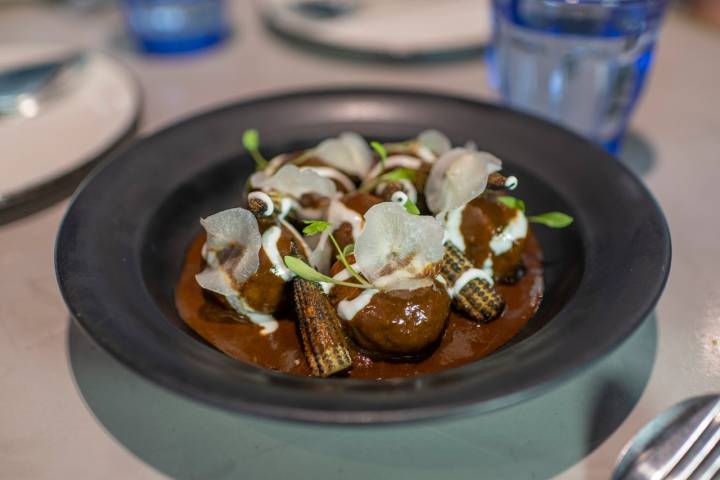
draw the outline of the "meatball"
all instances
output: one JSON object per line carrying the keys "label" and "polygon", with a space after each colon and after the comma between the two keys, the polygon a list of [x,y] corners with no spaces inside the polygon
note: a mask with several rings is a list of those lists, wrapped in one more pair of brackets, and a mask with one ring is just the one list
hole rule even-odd
{"label": "meatball", "polygon": [[[438,343],[445,329],[450,309],[450,298],[445,287],[437,281],[433,281],[432,285],[412,290],[374,291],[336,285],[331,291],[331,301],[336,307],[347,332],[357,346],[370,355],[379,358],[399,359],[420,356]],[[336,264],[331,271],[337,273],[342,270],[342,265]],[[362,297],[371,297],[364,306]],[[359,306],[363,307],[356,312],[354,310]]]}
{"label": "meatball", "polygon": [[[259,253],[259,269],[246,282],[239,286],[240,295],[253,310],[262,313],[273,313],[285,306],[286,300],[292,296],[290,288],[291,283],[286,281],[282,276],[284,265],[278,266],[278,260],[282,263],[282,258],[287,255],[292,255],[292,238],[288,232],[276,226],[269,220],[260,220],[259,225],[263,240],[263,245]],[[277,237],[277,230],[272,231],[269,229],[279,229],[280,233]],[[266,246],[270,251],[266,251]]]}
{"label": "meatball", "polygon": [[527,236],[514,239],[510,249],[499,254],[492,251],[491,244],[493,237],[501,233],[505,228],[517,215],[522,213],[499,202],[496,195],[487,193],[473,200],[464,208],[460,228],[466,246],[465,255],[479,268],[483,268],[488,260],[492,261],[492,267],[495,279],[503,283],[513,283],[522,276],[524,269],[522,258]]}

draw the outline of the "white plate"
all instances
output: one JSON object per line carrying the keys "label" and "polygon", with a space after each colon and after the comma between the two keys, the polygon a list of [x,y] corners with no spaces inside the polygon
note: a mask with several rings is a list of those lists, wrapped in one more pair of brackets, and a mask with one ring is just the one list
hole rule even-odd
{"label": "white plate", "polygon": [[[136,82],[128,72],[115,61],[100,53],[90,53],[85,64],[74,72],[62,95],[40,104],[38,115],[30,119],[17,115],[0,118],[0,143],[3,152],[0,158],[0,209],[16,206],[27,194],[76,171],[106,152],[133,129],[139,114],[140,94]],[[55,58],[66,48],[44,45],[17,44],[0,46],[0,69]]]}
{"label": "white plate", "polygon": [[489,43],[492,34],[490,0],[357,0],[357,7],[348,13],[331,18],[315,18],[302,13],[295,7],[301,0],[261,0],[260,6],[267,21],[277,30],[296,37],[342,49],[380,54],[403,58],[415,56],[440,54],[481,47]]}

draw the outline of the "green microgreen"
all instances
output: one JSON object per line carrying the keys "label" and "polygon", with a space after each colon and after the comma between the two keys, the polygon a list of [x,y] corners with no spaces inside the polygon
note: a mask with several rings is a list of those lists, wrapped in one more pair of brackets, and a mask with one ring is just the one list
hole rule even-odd
{"label": "green microgreen", "polygon": [[346,257],[354,253],[354,249],[355,245],[353,244],[348,244],[343,248],[343,252],[342,252]]}
{"label": "green microgreen", "polygon": [[407,212],[413,215],[420,215],[420,211],[416,205],[409,198],[403,205]]}
{"label": "green microgreen", "polygon": [[414,170],[407,168],[402,167],[400,168],[394,169],[389,172],[385,173],[379,177],[380,182],[384,182],[405,180],[414,181],[416,173]]}
{"label": "green microgreen", "polygon": [[510,208],[522,210],[520,211],[525,212],[525,205],[524,201],[512,196],[500,196],[496,198],[499,202]]}
{"label": "green microgreen", "polygon": [[378,153],[380,159],[380,163],[383,169],[385,168],[385,164],[387,157],[387,151],[383,145],[379,142],[375,141],[371,141],[373,142],[370,142],[370,146]]}
{"label": "green microgreen", "polygon": [[[348,262],[346,250],[350,246],[354,252],[354,245],[345,246],[345,249],[341,249],[337,241],[332,233],[328,231],[328,237],[338,253],[337,258],[354,278],[365,288],[372,288],[373,286],[358,273]],[[331,223],[321,220],[304,220],[306,226],[303,230],[303,233],[311,236],[325,231],[331,228]]]}
{"label": "green microgreen", "polygon": [[416,172],[411,169],[402,167],[400,168],[394,169],[370,180],[362,185],[358,190],[360,192],[370,192],[381,183],[386,182],[405,180],[414,181]]}
{"label": "green microgreen", "polygon": [[319,272],[307,264],[302,260],[296,257],[290,256],[285,256],[284,261],[287,268],[300,277],[313,282],[322,282],[363,289],[374,288],[372,285],[367,286],[349,282],[339,281],[332,278]]}
{"label": "green microgreen", "polygon": [[242,143],[255,162],[257,170],[263,170],[267,167],[269,162],[263,157],[259,150],[260,143],[259,134],[256,129],[247,129],[242,136]]}
{"label": "green microgreen", "polygon": [[[553,228],[563,228],[568,226],[573,223],[573,218],[570,216],[561,212],[549,212],[538,215],[527,217],[530,222],[541,224]],[[512,196],[501,196],[497,198],[499,202],[510,208],[518,209],[525,213],[525,202]]]}
{"label": "green microgreen", "polygon": [[306,225],[303,230],[303,234],[311,236],[324,231],[328,229],[331,225],[329,222],[321,220],[303,220]]}
{"label": "green microgreen", "polygon": [[528,219],[530,222],[537,223],[553,228],[563,228],[568,226],[573,223],[574,219],[570,216],[561,212],[549,212],[539,215],[533,216],[529,216]]}

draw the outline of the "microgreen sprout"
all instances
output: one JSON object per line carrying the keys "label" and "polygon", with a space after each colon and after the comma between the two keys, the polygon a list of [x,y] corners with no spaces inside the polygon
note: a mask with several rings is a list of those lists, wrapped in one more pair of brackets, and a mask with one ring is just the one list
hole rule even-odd
{"label": "microgreen sprout", "polygon": [[510,208],[522,210],[520,211],[525,212],[525,205],[524,201],[514,197],[510,196],[501,196],[497,198],[499,202]]}
{"label": "microgreen sprout", "polygon": [[542,224],[551,228],[563,228],[568,226],[573,223],[574,219],[570,216],[561,212],[549,212],[539,215],[533,216],[529,216],[528,220],[534,223]]}
{"label": "microgreen sprout", "polygon": [[414,170],[407,168],[397,168],[378,176],[363,184],[358,190],[360,192],[369,192],[371,191],[380,184],[386,182],[391,182],[405,180],[414,181],[416,172]]}
{"label": "microgreen sprout", "polygon": [[370,146],[378,153],[380,159],[380,163],[383,169],[385,168],[385,164],[387,157],[387,151],[383,145],[379,142],[375,141],[371,141],[373,142],[370,142]]}
{"label": "microgreen sprout", "polygon": [[[553,228],[563,228],[568,226],[573,223],[573,217],[563,213],[554,211],[527,217],[530,222],[541,224]],[[499,202],[510,208],[518,209],[525,213],[525,202],[512,196],[501,196],[497,198]]]}
{"label": "microgreen sprout", "polygon": [[347,270],[360,284],[337,281],[315,270],[300,259],[289,256],[285,256],[285,263],[289,269],[299,276],[311,281],[331,283],[341,285],[367,289],[376,287],[363,278],[349,263],[347,259],[354,249],[354,245],[348,245],[343,249],[341,249],[330,229],[333,226],[328,222],[321,220],[304,220],[305,225],[303,233],[307,235],[313,235],[324,232],[328,230],[328,237],[333,244],[338,254],[336,258],[340,261]]}
{"label": "microgreen sprout", "polygon": [[416,205],[417,204],[413,203],[409,198],[405,203],[404,205],[403,205],[407,212],[413,215],[420,215],[420,211]]}
{"label": "microgreen sprout", "polygon": [[298,276],[307,280],[315,282],[321,282],[357,288],[361,288],[366,289],[375,287],[360,285],[355,283],[340,281],[334,279],[317,271],[302,260],[296,257],[290,256],[285,256],[284,259],[285,265],[294,273]]}
{"label": "microgreen sprout", "polygon": [[260,143],[259,134],[256,129],[247,129],[242,136],[242,141],[243,145],[255,162],[257,170],[263,170],[267,167],[269,162],[263,157],[259,150]]}

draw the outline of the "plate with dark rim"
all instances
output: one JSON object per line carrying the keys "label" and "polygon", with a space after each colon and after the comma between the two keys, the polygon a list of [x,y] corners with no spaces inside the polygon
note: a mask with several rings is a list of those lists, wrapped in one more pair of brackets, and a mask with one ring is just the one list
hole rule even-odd
{"label": "plate with dark rim", "polygon": [[[528,399],[605,356],[631,334],[652,311],[664,287],[670,267],[671,249],[669,232],[661,210],[641,181],[608,153],[576,135],[542,120],[475,100],[433,93],[380,89],[346,89],[287,93],[243,102],[192,117],[141,140],[97,168],[76,193],[61,226],[55,252],[57,280],[73,319],[105,350],[143,376],[181,394],[234,411],[295,420],[340,423],[376,423],[413,420],[459,413],[482,413]],[[539,311],[514,340],[497,352],[472,364],[438,373],[383,381],[307,378],[266,370],[234,360],[202,341],[184,326],[175,308],[174,291],[188,246],[200,231],[199,218],[238,204],[253,163],[243,151],[240,134],[247,128],[260,129],[266,155],[312,146],[322,139],[349,130],[380,141],[410,138],[426,127],[445,132],[455,145],[471,141],[504,160],[504,170],[522,179],[517,194],[535,211],[561,210],[574,215],[575,223],[565,230],[535,229],[545,254],[545,295]]]}

